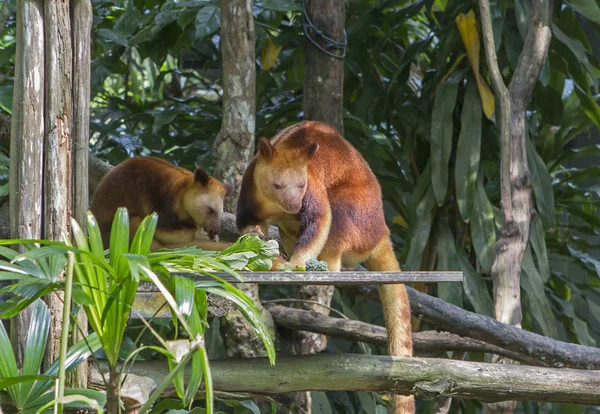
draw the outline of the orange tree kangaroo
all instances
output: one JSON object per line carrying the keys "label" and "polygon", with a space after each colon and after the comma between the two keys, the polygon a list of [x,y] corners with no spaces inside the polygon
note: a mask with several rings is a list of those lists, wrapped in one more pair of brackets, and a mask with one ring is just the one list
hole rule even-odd
{"label": "orange tree kangaroo", "polygon": [[[327,262],[330,270],[335,271],[362,263],[371,271],[399,271],[400,267],[395,256],[384,216],[381,189],[377,179],[360,153],[333,128],[322,122],[302,122],[284,129],[271,139],[261,138],[258,144],[258,153],[249,165],[243,178],[236,216],[237,227],[241,233],[254,232],[257,225],[265,235],[269,224],[279,226],[282,247],[293,266],[303,266],[307,260],[314,257]],[[405,287],[401,284],[381,285],[379,290],[388,332],[388,351],[390,355],[412,356],[410,309]],[[395,414],[414,412],[414,398],[410,396],[393,396]]]}

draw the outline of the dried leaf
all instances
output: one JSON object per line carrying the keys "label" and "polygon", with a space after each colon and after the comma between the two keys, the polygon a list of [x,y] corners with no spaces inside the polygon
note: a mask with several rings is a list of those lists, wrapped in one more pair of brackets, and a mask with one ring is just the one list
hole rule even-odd
{"label": "dried leaf", "polygon": [[283,46],[276,46],[271,37],[268,37],[264,46],[261,52],[261,66],[264,71],[269,71],[275,64],[277,60],[279,54]]}
{"label": "dried leaf", "polygon": [[459,13],[456,18],[456,23],[468,57],[473,70],[481,98],[482,107],[488,119],[493,119],[495,110],[495,98],[493,93],[481,76],[479,70],[480,43],[477,22],[473,10],[470,10],[467,14]]}

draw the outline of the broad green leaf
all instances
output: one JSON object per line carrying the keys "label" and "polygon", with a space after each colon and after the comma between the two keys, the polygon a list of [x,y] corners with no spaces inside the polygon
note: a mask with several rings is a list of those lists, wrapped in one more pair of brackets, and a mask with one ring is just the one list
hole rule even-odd
{"label": "broad green leaf", "polygon": [[577,86],[575,90],[581,104],[581,108],[585,114],[589,119],[593,121],[596,127],[600,128],[600,106],[597,102],[597,98],[592,97],[590,93],[583,91]]}
{"label": "broad green leaf", "polygon": [[457,258],[460,265],[460,269],[463,273],[463,278],[462,287],[467,297],[475,309],[476,313],[492,317],[494,317],[494,303],[483,277],[484,276],[480,274],[474,269],[462,247],[457,244],[456,249]]}
{"label": "broad green leaf", "polygon": [[[458,261],[455,246],[455,240],[448,226],[447,219],[443,217],[438,220],[435,230],[437,233],[437,270],[442,271],[451,271],[460,270],[460,265]],[[446,302],[453,304],[463,308],[462,291],[462,285],[452,282],[442,282],[437,284],[438,297]]]}
{"label": "broad green leaf", "polygon": [[311,391],[310,394],[312,402],[312,413],[317,414],[332,414],[333,412],[328,399],[326,393],[322,392]]}
{"label": "broad green leaf", "polygon": [[480,171],[477,181],[473,210],[471,216],[471,234],[474,248],[477,254],[478,261],[484,272],[489,272],[493,263],[495,256],[496,231],[494,219],[494,212],[491,204],[487,196],[483,183],[483,172]]}
{"label": "broad green leaf", "polygon": [[427,191],[417,205],[416,214],[416,223],[413,225],[410,242],[410,246],[405,267],[409,270],[420,270],[422,254],[429,239],[433,218],[433,210],[435,206],[435,197],[432,189],[430,186]]}
{"label": "broad green leaf", "polygon": [[550,268],[545,238],[544,227],[538,215],[535,215],[532,220],[530,231],[530,242],[536,257],[538,266],[543,282],[547,283],[550,277]]}
{"label": "broad green leaf", "polygon": [[461,216],[464,221],[468,222],[470,218],[472,208],[479,165],[481,149],[481,114],[481,106],[478,93],[473,83],[469,82],[467,86],[461,116],[461,128],[457,146],[455,168],[455,181],[457,202]]}
{"label": "broad green leaf", "polygon": [[570,0],[565,2],[583,15],[586,18],[591,20],[600,25],[600,6],[596,0]]}
{"label": "broad green leaf", "polygon": [[0,391],[19,384],[30,382],[32,383],[39,380],[52,380],[55,378],[50,376],[42,375],[21,375],[16,377],[4,378],[0,379]]}
{"label": "broad green leaf", "polygon": [[[98,335],[94,332],[76,344],[69,348],[65,361],[66,372],[69,373],[80,364],[87,361],[90,356],[101,348],[101,344]],[[40,406],[44,404],[39,398],[47,391],[54,387],[54,380],[47,380],[45,381],[37,381],[29,394],[27,402],[27,406]],[[57,359],[44,373],[44,375],[56,378],[58,374],[59,366],[59,362]]]}
{"label": "broad green leaf", "polygon": [[260,0],[255,3],[256,7],[264,8],[264,9],[268,10],[284,12],[295,11],[301,11],[301,6],[300,1],[294,0]]}
{"label": "broad green leaf", "polygon": [[[2,322],[0,322],[0,378],[8,379],[18,377],[19,373],[11,342]],[[18,394],[18,388],[15,386],[11,386],[8,391],[13,401],[16,401]]]}
{"label": "broad green leaf", "polygon": [[522,263],[521,286],[527,294],[526,299],[529,305],[528,307],[533,318],[537,323],[545,336],[558,339],[558,331],[556,325],[555,318],[553,313],[545,291],[545,286],[541,276],[535,266],[529,246],[524,255]]}
{"label": "broad green leaf", "polygon": [[526,139],[526,145],[527,157],[532,179],[532,185],[535,196],[537,208],[545,224],[550,227],[554,225],[555,221],[555,213],[554,196],[552,184],[552,179],[544,162],[537,153],[535,148],[530,139]]}
{"label": "broad green leaf", "polygon": [[177,276],[173,276],[172,278],[175,289],[174,296],[175,301],[176,301],[180,311],[186,318],[189,318],[194,308],[195,290],[195,285],[194,280],[184,277]]}
{"label": "broad green leaf", "polygon": [[279,256],[279,247],[277,242],[273,240],[265,241],[253,235],[248,234],[242,236],[232,245],[215,256],[217,260],[225,264],[232,269],[237,270],[264,271],[270,270],[272,265],[272,260]]}
{"label": "broad green leaf", "polygon": [[240,401],[240,405],[246,408],[254,414],[261,414],[260,410],[252,400],[242,400],[244,401]]}
{"label": "broad green leaf", "polygon": [[[32,306],[33,310],[27,335],[27,340],[24,353],[24,358],[22,372],[23,375],[35,375],[39,372],[45,352],[51,320],[50,312],[47,306],[43,301],[38,299]],[[20,395],[17,405],[22,406],[24,405],[34,383],[25,383],[21,384]]]}
{"label": "broad green leaf", "polygon": [[103,28],[97,30],[97,34],[101,37],[106,41],[115,43],[121,46],[128,47],[128,35],[118,30]]}
{"label": "broad green leaf", "polygon": [[218,30],[220,26],[220,7],[217,5],[209,3],[200,9],[197,14],[195,24],[196,28],[194,36],[194,39],[198,40],[211,34]]}
{"label": "broad green leaf", "polygon": [[438,90],[433,109],[431,128],[431,144],[432,180],[432,186],[438,205],[442,205],[445,199],[448,186],[448,177],[449,173],[448,169],[450,156],[452,148],[453,134],[453,113],[455,105],[458,87],[458,83],[442,83]]}
{"label": "broad green leaf", "polygon": [[587,56],[587,53],[583,44],[579,40],[571,38],[564,33],[556,24],[552,24],[552,31],[556,39],[567,47],[575,56],[581,65],[586,69],[588,78],[591,83],[595,85],[597,82],[595,73],[593,67],[590,62]]}
{"label": "broad green leaf", "polygon": [[215,294],[227,298],[237,305],[239,310],[254,329],[257,334],[261,339],[264,345],[271,364],[274,364],[276,355],[273,340],[273,333],[263,321],[260,313],[252,301],[244,293],[232,286],[224,286],[224,288],[217,289],[215,288],[207,288],[205,292]]}

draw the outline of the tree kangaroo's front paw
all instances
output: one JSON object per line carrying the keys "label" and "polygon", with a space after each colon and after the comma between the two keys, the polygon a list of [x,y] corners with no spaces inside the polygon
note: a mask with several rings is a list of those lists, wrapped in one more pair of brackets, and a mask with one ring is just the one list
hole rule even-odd
{"label": "tree kangaroo's front paw", "polygon": [[266,238],[259,225],[254,225],[256,226],[249,226],[245,228],[241,231],[241,235],[249,234],[260,238],[261,239],[265,240]]}

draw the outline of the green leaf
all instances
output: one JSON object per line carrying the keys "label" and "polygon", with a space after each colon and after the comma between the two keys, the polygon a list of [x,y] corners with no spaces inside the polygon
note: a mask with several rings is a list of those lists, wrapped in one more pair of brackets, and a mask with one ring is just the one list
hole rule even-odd
{"label": "green leaf", "polygon": [[321,392],[311,391],[310,394],[312,402],[312,413],[317,414],[332,414],[333,412],[326,394],[325,392]]}
{"label": "green leaf", "polygon": [[431,141],[432,183],[433,189],[438,205],[442,205],[446,195],[448,184],[448,168],[450,156],[452,148],[453,134],[453,121],[452,117],[455,105],[458,88],[458,83],[444,83],[440,84],[435,100],[433,110],[431,125]]}
{"label": "green leaf", "polygon": [[[449,271],[460,270],[460,266],[457,257],[454,238],[448,226],[446,217],[441,217],[436,225],[437,237],[437,270],[442,271]],[[453,304],[463,308],[462,293],[462,285],[452,282],[443,282],[437,284],[438,297],[446,302]]]}
{"label": "green leaf", "polygon": [[461,129],[458,141],[456,155],[455,181],[457,202],[461,216],[465,222],[468,222],[471,214],[479,165],[481,149],[481,130],[482,116],[481,103],[476,84],[470,81],[467,85],[461,117]]}
{"label": "green leaf", "polygon": [[266,271],[270,270],[272,266],[272,260],[279,256],[279,248],[278,243],[274,240],[264,241],[257,237],[252,235],[246,234],[241,237],[232,245],[221,252],[216,256],[217,260],[225,264],[235,270]]}
{"label": "green leaf", "polygon": [[295,0],[262,0],[255,2],[255,6],[268,10],[284,12],[297,11],[301,11],[301,5],[299,1]]}
{"label": "green leaf", "polygon": [[[65,361],[66,372],[69,373],[80,364],[87,361],[90,356],[101,348],[101,343],[97,334],[94,332],[76,344],[69,348]],[[38,400],[43,394],[54,386],[54,379],[43,381],[37,381],[29,394],[27,402],[27,406],[36,406],[44,404]],[[59,369],[59,362],[57,359],[43,374],[53,378],[57,377]]]}
{"label": "green leaf", "polygon": [[570,0],[565,2],[567,4],[576,10],[580,13],[586,18],[591,20],[600,25],[600,8],[598,4],[597,0]]}
{"label": "green leaf", "polygon": [[494,212],[491,204],[487,196],[483,183],[483,172],[480,171],[477,181],[474,203],[474,207],[471,216],[471,231],[473,246],[477,254],[478,260],[484,272],[489,272],[493,263],[495,257],[496,229],[494,219]]}
{"label": "green leaf", "polygon": [[13,87],[13,83],[10,84],[0,85],[0,109],[1,109],[9,114],[12,114],[12,107]]}
{"label": "green leaf", "polygon": [[252,400],[242,400],[244,401],[240,401],[240,405],[241,405],[251,411],[252,413],[257,414],[261,414],[260,410]]}
{"label": "green leaf", "polygon": [[[50,326],[50,312],[47,306],[42,300],[38,299],[32,306],[33,310],[27,335],[27,340],[24,353],[24,358],[22,372],[23,375],[37,375],[40,369],[44,355],[48,338],[48,334]],[[21,384],[20,397],[18,403],[19,407],[24,405],[34,383]]]}
{"label": "green leaf", "polygon": [[[11,342],[3,324],[0,321],[0,378],[8,379],[12,378],[19,377],[19,373]],[[11,386],[8,391],[13,401],[16,401],[18,391],[18,387]]]}
{"label": "green leaf", "polygon": [[571,38],[564,33],[556,24],[552,24],[552,31],[557,40],[566,46],[575,56],[581,65],[586,69],[589,80],[592,84],[596,85],[596,78],[595,74],[594,69],[589,60],[586,53],[587,53],[583,44],[579,40]]}
{"label": "green leaf", "polygon": [[207,36],[213,33],[219,29],[220,25],[220,9],[218,5],[212,4],[208,4],[199,10],[196,16],[195,24],[196,28],[194,36],[195,40],[197,40]]}
{"label": "green leaf", "polygon": [[475,309],[476,313],[489,316],[494,318],[494,302],[489,292],[483,276],[476,271],[471,264],[466,254],[460,245],[456,244],[456,250],[457,258],[460,265],[460,269],[463,273],[463,279],[462,286],[467,297]]}
{"label": "green leaf", "polygon": [[423,251],[425,248],[430,235],[433,218],[433,210],[435,206],[435,197],[433,193],[433,189],[430,186],[427,191],[417,205],[416,214],[416,218],[417,222],[413,225],[410,242],[410,246],[405,267],[409,270],[418,270],[421,266],[421,260]]}
{"label": "green leaf", "polygon": [[552,184],[552,179],[544,162],[537,153],[535,148],[530,139],[526,139],[526,147],[528,162],[531,173],[533,190],[535,195],[537,208],[545,225],[551,228],[555,223],[555,213],[554,196]]}
{"label": "green leaf", "polygon": [[195,285],[194,280],[184,277],[177,276],[173,276],[172,278],[175,289],[174,298],[179,308],[179,311],[187,318],[191,315],[194,308],[195,296]]}
{"label": "green leaf", "polygon": [[529,310],[544,335],[553,338],[558,339],[558,333],[553,312],[545,292],[545,288],[543,280],[534,263],[529,245],[524,255],[522,263],[521,287],[525,290]]}
{"label": "green leaf", "polygon": [[104,38],[104,41],[111,42],[115,43],[121,46],[128,47],[128,36],[127,34],[117,30],[103,28],[97,30],[97,34],[102,38]]}
{"label": "green leaf", "polygon": [[530,242],[536,257],[541,276],[544,283],[547,283],[550,277],[550,268],[544,230],[542,222],[538,215],[535,215],[532,220],[530,231]]}
{"label": "green leaf", "polygon": [[29,382],[33,383],[38,380],[52,380],[55,378],[50,376],[42,375],[19,375],[21,376],[12,377],[4,379],[0,379],[0,390],[4,390],[15,385]]}

